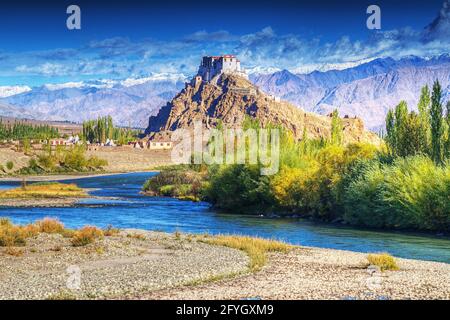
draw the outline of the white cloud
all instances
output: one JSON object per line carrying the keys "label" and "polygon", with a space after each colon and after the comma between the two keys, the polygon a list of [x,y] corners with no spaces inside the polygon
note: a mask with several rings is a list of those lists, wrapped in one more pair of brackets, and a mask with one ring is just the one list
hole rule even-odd
{"label": "white cloud", "polygon": [[[224,30],[212,32],[203,30],[169,41],[157,39],[144,39],[136,41],[120,37],[91,42],[80,48],[67,48],[35,52],[7,54],[0,61],[0,71],[9,77],[21,77],[25,76],[48,77],[58,76],[66,81],[80,81],[87,77],[102,79],[125,79],[122,85],[131,85],[153,77],[169,78],[173,75],[174,82],[183,77],[179,74],[190,76],[195,75],[201,56],[228,53],[236,54],[240,59],[243,67],[251,73],[265,73],[285,69],[295,73],[304,73],[316,70],[323,71],[351,67],[378,57],[387,57],[400,58],[406,55],[431,56],[449,52],[450,44],[449,28],[450,22],[450,0],[446,0],[438,17],[425,30],[415,30],[408,28],[391,30],[373,31],[367,39],[355,39],[349,36],[343,36],[333,41],[324,42],[318,38],[306,38],[297,34],[280,34],[269,26],[255,32],[243,35],[232,34]],[[98,83],[98,86],[110,87],[115,84]]]}
{"label": "white cloud", "polygon": [[81,88],[85,86],[85,83],[83,82],[66,82],[68,83],[54,84],[45,84],[44,87],[46,87],[48,90],[53,91],[61,89],[72,88]]}
{"label": "white cloud", "polygon": [[140,78],[128,78],[120,82],[120,84],[126,87],[128,87],[145,83],[151,81],[172,81],[170,82],[186,81],[187,77],[186,76],[182,74],[172,73],[154,73],[150,75],[151,76]]}

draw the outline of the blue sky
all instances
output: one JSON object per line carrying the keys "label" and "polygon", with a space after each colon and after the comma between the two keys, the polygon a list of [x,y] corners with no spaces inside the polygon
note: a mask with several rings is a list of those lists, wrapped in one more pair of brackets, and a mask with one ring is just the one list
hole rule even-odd
{"label": "blue sky", "polygon": [[[285,68],[296,72],[300,72],[372,58],[386,56],[398,57],[409,54],[426,55],[448,53],[450,34],[449,0],[446,9],[442,9],[444,0],[413,1],[325,1],[317,0],[312,3],[290,0],[230,1],[157,1],[147,2],[134,0],[122,1],[77,1],[31,2],[18,0],[10,4],[3,4],[0,13],[0,85],[24,85],[35,86],[43,84],[100,79],[121,79],[131,77],[143,77],[159,72],[182,73],[190,77],[195,71],[202,55],[214,55],[224,53],[238,54],[245,68]],[[382,27],[381,31],[367,30],[366,25],[366,7],[371,4],[380,5],[382,16]],[[66,27],[66,9],[69,4],[80,5],[82,29],[69,31]],[[440,13],[440,17],[431,28],[425,29]]]}

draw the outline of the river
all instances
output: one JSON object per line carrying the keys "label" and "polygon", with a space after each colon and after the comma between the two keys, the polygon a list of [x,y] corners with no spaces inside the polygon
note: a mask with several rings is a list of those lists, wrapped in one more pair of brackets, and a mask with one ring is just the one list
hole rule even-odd
{"label": "river", "polygon": [[[364,252],[387,252],[398,257],[427,260],[450,263],[450,239],[417,234],[371,231],[312,222],[304,219],[284,218],[269,218],[219,213],[211,209],[207,203],[201,202],[180,201],[176,199],[144,196],[139,193],[142,185],[149,177],[155,174],[146,172],[92,177],[63,182],[73,182],[81,187],[95,189],[89,194],[115,199],[103,199],[93,198],[83,199],[76,207],[60,208],[14,208],[0,207],[0,217],[8,217],[15,223],[28,223],[46,217],[54,217],[60,219],[67,227],[76,228],[85,225],[95,225],[99,227],[112,226],[122,228],[136,228],[150,230],[171,232],[178,231],[190,233],[231,234],[249,235],[282,240],[294,244],[309,246]],[[0,189],[19,186],[21,182],[12,182],[0,181]]]}

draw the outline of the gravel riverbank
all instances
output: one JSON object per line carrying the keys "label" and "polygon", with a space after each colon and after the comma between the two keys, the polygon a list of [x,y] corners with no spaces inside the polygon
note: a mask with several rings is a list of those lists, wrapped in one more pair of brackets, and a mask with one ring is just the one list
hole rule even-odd
{"label": "gravel riverbank", "polygon": [[381,272],[367,268],[367,254],[319,248],[298,247],[287,253],[270,253],[267,265],[255,273],[248,273],[249,258],[243,251],[204,243],[194,236],[135,230],[123,230],[118,235],[107,237],[83,247],[73,247],[69,239],[57,234],[43,234],[28,240],[26,246],[10,249],[0,246],[0,299],[246,299],[250,298],[273,299],[450,299],[450,264],[404,259],[396,259],[401,270]]}
{"label": "gravel riverbank", "polygon": [[47,207],[45,208],[52,207],[70,207],[75,205],[79,200],[79,198],[39,198],[21,199],[0,199],[0,207]]}
{"label": "gravel riverbank", "polygon": [[[108,237],[83,247],[73,247],[68,239],[58,234],[40,234],[37,238],[29,239],[25,247],[15,247],[12,251],[0,246],[0,299],[99,299],[135,296],[140,293],[197,282],[214,277],[218,277],[245,271],[248,264],[248,257],[241,251],[207,244],[191,240],[190,238],[161,233],[126,230],[116,236]],[[76,285],[79,278],[79,289]]]}
{"label": "gravel riverbank", "polygon": [[316,248],[298,248],[287,254],[274,253],[270,255],[269,263],[258,273],[245,275],[232,279],[224,280],[193,287],[185,287],[175,290],[170,289],[157,291],[135,297],[139,299],[244,299],[249,298],[274,299],[364,299],[446,299],[450,299],[450,264],[416,260],[402,259],[396,259],[401,270],[379,272],[367,267],[367,254],[346,251]]}

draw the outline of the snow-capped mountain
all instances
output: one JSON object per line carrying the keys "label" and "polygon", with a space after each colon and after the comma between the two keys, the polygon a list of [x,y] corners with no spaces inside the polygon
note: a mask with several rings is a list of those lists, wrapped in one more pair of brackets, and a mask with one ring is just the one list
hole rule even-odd
{"label": "snow-capped mountain", "polygon": [[31,91],[32,90],[30,87],[26,86],[0,86],[0,98],[3,98],[19,94],[25,92]]}
{"label": "snow-capped mountain", "polygon": [[[300,74],[285,70],[276,71],[256,68],[250,75],[250,80],[264,91],[289,101],[306,110],[326,115],[334,109],[338,109],[341,115],[357,116],[363,119],[367,127],[373,130],[377,130],[384,125],[384,120],[388,109],[394,107],[402,100],[406,100],[411,110],[416,109],[421,87],[427,84],[431,87],[436,78],[441,82],[445,102],[450,98],[450,54],[439,55],[441,56],[429,57],[408,56],[397,60],[390,58],[379,58],[341,70],[316,71],[306,74]],[[12,93],[0,99],[0,116],[26,117],[42,120],[61,120],[77,122],[111,114],[117,124],[139,127],[146,127],[149,116],[154,115],[184,87],[184,82],[188,79],[182,74],[153,74],[143,78],[133,78],[121,80],[100,80],[85,82],[72,82],[60,84],[49,84],[39,87],[6,91]]]}
{"label": "snow-capped mountain", "polygon": [[0,115],[6,116],[23,117],[25,113],[29,118],[43,120],[68,121],[80,122],[106,115],[112,115],[116,124],[137,127],[146,127],[149,116],[154,114],[184,86],[184,76],[180,75],[158,74],[143,78],[133,78],[122,80],[103,80],[84,82],[73,82],[58,84],[48,84],[33,88],[25,92],[8,96],[0,100],[4,107],[0,109]]}
{"label": "snow-capped mountain", "polygon": [[315,71],[308,74],[295,74],[285,70],[266,75],[250,75],[251,80],[264,91],[289,101],[306,110],[326,114],[337,108],[341,115],[357,116],[363,119],[367,127],[377,131],[384,123],[385,116],[388,110],[398,104],[400,100],[406,100],[411,110],[416,110],[421,87],[427,84],[431,87],[434,81],[438,79],[442,85],[445,101],[448,97],[450,90],[450,54],[445,54],[435,57],[423,58],[415,56],[410,56],[397,60],[390,58],[380,58],[354,67],[341,70],[332,70],[325,72]]}

